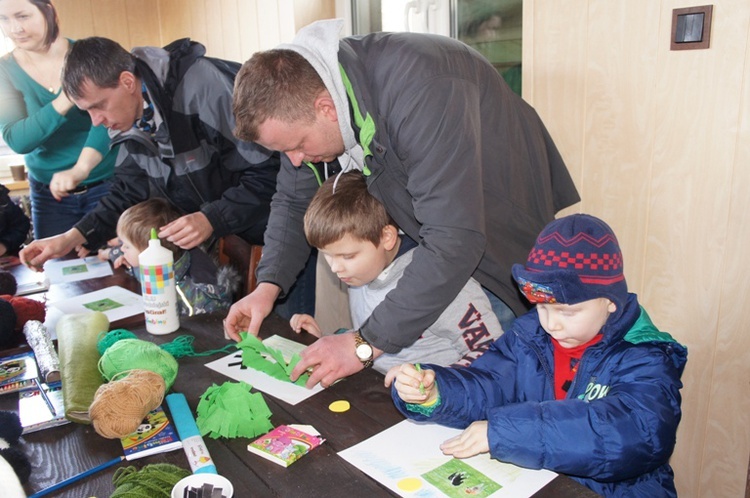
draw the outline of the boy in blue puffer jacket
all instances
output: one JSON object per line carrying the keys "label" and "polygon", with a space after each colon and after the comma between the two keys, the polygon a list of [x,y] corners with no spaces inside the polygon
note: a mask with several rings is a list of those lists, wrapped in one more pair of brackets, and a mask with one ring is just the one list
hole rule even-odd
{"label": "boy in blue puffer jacket", "polygon": [[609,225],[590,215],[576,214],[553,221],[540,233],[525,265],[515,264],[511,273],[525,297],[537,307],[515,321],[514,326],[496,341],[486,353],[468,368],[450,368],[426,365],[419,369],[408,363],[392,369],[386,377],[386,385],[393,384],[393,399],[398,409],[409,418],[465,429],[460,435],[442,443],[442,452],[461,459],[488,451],[493,458],[529,468],[543,468],[565,474],[604,496],[676,497],[670,460],[681,415],[680,378],[687,360],[687,349],[654,325],[634,294],[628,293],[619,245]]}

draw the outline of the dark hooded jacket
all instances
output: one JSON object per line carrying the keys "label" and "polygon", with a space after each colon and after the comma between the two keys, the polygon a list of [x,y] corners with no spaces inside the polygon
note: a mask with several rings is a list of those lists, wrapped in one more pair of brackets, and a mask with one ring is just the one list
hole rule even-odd
{"label": "dark hooded jacket", "polygon": [[184,213],[202,212],[212,224],[214,238],[234,233],[253,243],[261,243],[267,220],[279,165],[278,153],[273,153],[256,144],[239,140],[233,136],[234,122],[232,107],[233,77],[220,62],[204,57],[205,48],[200,44],[183,39],[163,48],[143,47],[134,49],[137,71],[154,106],[156,131],[154,137],[137,128],[111,132],[112,145],[121,144],[111,193],[75,226],[86,238],[90,247],[97,247],[113,236],[119,215],[127,208],[152,196],[164,197]]}
{"label": "dark hooded jacket", "polygon": [[[580,200],[564,162],[536,112],[509,88],[500,75],[480,54],[459,41],[440,36],[406,33],[378,33],[339,41],[338,61],[351,83],[350,110],[357,106],[362,116],[369,116],[373,123],[364,131],[351,119],[360,143],[367,142],[371,155],[366,158],[369,191],[382,202],[399,227],[419,244],[403,278],[361,327],[363,337],[386,353],[395,353],[412,344],[452,302],[471,276],[497,295],[519,315],[527,310],[511,277],[511,264],[525,259],[537,235],[558,211]],[[314,173],[308,168],[294,168],[284,155],[258,277],[288,290],[306,260],[309,251],[302,228],[302,215],[318,187]]]}

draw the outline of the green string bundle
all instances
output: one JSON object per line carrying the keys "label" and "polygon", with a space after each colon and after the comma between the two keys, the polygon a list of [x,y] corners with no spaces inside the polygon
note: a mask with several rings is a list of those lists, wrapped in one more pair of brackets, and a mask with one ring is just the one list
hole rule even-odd
{"label": "green string bundle", "polygon": [[236,350],[237,346],[234,344],[229,344],[222,348],[207,351],[200,353],[195,352],[193,347],[194,337],[189,335],[177,336],[171,343],[162,344],[160,347],[171,354],[176,358],[191,357],[199,357],[208,356],[219,353],[227,353]]}
{"label": "green string bundle", "polygon": [[189,471],[171,464],[150,464],[145,466],[140,470],[133,466],[125,467],[117,469],[113,477],[113,483],[116,489],[109,498],[170,498],[172,488],[182,479],[190,475]]}
{"label": "green string bundle", "polygon": [[[188,335],[182,335],[175,338],[172,342],[163,344],[158,347],[169,353],[175,358],[208,356],[219,353],[228,353],[236,349],[235,344],[229,344],[222,348],[198,353],[194,350],[193,344],[195,337]],[[117,342],[124,339],[137,339],[135,334],[125,329],[115,329],[107,333],[103,332],[98,341],[97,348],[101,356],[106,350]]]}

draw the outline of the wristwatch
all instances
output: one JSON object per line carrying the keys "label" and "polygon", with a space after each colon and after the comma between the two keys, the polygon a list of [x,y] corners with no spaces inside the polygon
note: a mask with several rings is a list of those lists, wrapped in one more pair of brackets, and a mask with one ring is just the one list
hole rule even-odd
{"label": "wristwatch", "polygon": [[362,337],[361,333],[358,329],[354,334],[355,342],[355,352],[358,359],[363,364],[364,368],[370,368],[373,364],[373,349],[371,345]]}

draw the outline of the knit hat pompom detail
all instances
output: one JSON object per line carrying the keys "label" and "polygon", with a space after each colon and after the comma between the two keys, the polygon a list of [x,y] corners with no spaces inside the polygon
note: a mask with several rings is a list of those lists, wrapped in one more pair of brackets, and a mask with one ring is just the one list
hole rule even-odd
{"label": "knit hat pompom detail", "polygon": [[585,214],[574,214],[553,221],[546,226],[538,237],[525,265],[517,264],[512,267],[512,274],[524,296],[532,303],[558,303],[570,305],[602,297],[610,299],[621,310],[627,300],[628,291],[623,271],[623,258],[617,238],[611,228],[601,219]]}

